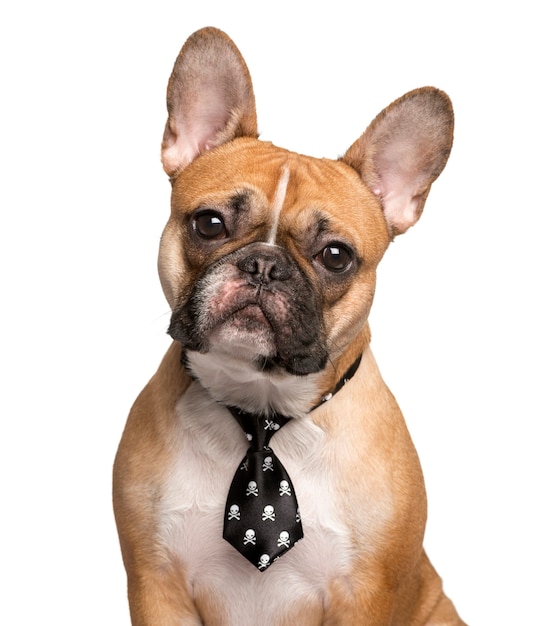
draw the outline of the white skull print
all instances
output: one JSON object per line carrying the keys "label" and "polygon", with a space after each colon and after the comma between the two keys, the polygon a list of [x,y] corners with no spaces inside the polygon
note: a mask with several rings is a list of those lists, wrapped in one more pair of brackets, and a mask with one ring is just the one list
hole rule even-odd
{"label": "white skull print", "polygon": [[240,509],[238,505],[234,504],[230,506],[230,507],[228,515],[228,520],[233,520],[231,519],[240,520]]}
{"label": "white skull print", "polygon": [[289,483],[285,480],[280,481],[279,490],[279,495],[281,496],[286,495],[290,496],[292,495]]}
{"label": "white skull print", "polygon": [[249,481],[246,491],[246,496],[248,496],[252,495],[257,497],[259,495],[257,485],[258,484],[254,481]]}
{"label": "white skull print", "polygon": [[262,554],[260,557],[258,564],[258,569],[262,570],[268,567],[270,559],[270,558],[268,554]]}
{"label": "white skull print", "polygon": [[262,521],[275,521],[275,510],[273,506],[271,505],[266,505],[262,513]]}
{"label": "white skull print", "polygon": [[244,546],[245,545],[249,544],[253,545],[256,545],[256,535],[254,530],[252,529],[247,529],[243,541]]}
{"label": "white skull print", "polygon": [[277,541],[277,546],[280,547],[284,547],[282,546],[289,548],[290,546],[289,533],[286,531],[282,531],[279,536],[278,540]]}

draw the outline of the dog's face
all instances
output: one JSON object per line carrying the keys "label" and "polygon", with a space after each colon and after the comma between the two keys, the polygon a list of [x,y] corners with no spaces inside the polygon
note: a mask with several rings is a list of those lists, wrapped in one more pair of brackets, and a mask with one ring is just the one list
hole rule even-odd
{"label": "dog's face", "polygon": [[[434,87],[409,92],[382,112],[338,162],[301,156],[258,140],[254,97],[248,69],[233,42],[222,32],[208,27],[192,35],[181,50],[168,85],[168,117],[162,147],[162,163],[172,182],[171,216],[162,238],[159,259],[160,278],[172,312],[169,333],[183,345],[192,372],[204,382],[217,380],[216,364],[226,363],[226,379],[233,378],[235,369],[250,372],[239,381],[244,395],[254,372],[269,378],[304,378],[336,365],[336,359],[348,351],[360,353],[368,341],[367,320],[375,288],[376,268],[392,237],[405,231],[419,219],[430,187],[444,167],[452,144],[453,114],[449,98]],[[226,390],[217,399],[225,400]]]}
{"label": "dog's face", "polygon": [[160,251],[160,276],[173,312],[169,333],[189,350],[204,353],[214,351],[245,359],[264,372],[278,368],[299,376],[320,371],[353,340],[365,325],[374,293],[376,268],[390,240],[380,203],[351,168],[344,163],[299,156],[254,139],[240,139],[210,151],[193,161],[174,181],[171,218],[163,234]]}

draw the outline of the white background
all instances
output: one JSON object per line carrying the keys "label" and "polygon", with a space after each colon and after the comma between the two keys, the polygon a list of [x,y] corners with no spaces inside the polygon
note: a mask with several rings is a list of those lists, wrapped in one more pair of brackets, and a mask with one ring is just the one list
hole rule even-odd
{"label": "white background", "polygon": [[54,2],[4,2],[0,17],[0,99],[1,409],[0,622],[4,624],[128,625],[124,575],[111,510],[111,465],[130,404],[156,368],[169,342],[165,332],[170,317],[156,275],[157,244],[168,213],[169,185],[159,163],[159,145],[165,120],[165,86],[175,58],[186,37],[200,26],[215,25],[227,31],[243,52],[254,80],[262,138],[309,155],[334,157],[342,154],[383,107],[409,89],[432,83],[450,93],[456,112],[455,144],[449,164],[432,191],[420,224],[394,242],[382,263],[371,323],[377,360],[406,417],[422,461],[429,494],[428,551],[460,613],[471,626],[554,624],[553,609],[552,319],[552,140],[552,22],[546,2],[350,2],[168,2]]}

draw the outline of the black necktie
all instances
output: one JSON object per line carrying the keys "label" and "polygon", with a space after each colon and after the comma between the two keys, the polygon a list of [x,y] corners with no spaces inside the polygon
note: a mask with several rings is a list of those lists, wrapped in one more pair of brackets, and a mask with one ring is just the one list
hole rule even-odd
{"label": "black necktie", "polygon": [[291,419],[276,413],[269,418],[244,412],[234,407],[228,408],[243,429],[251,445],[234,476],[227,499],[223,537],[261,571],[265,571],[270,564],[303,537],[302,525],[298,511],[298,505],[290,477],[268,444],[273,434]]}
{"label": "black necktie", "polygon": [[[268,444],[275,432],[284,426],[291,418],[275,413],[269,417],[248,413],[236,407],[227,407],[246,434],[250,446],[232,481],[226,504],[223,537],[262,572],[303,537],[302,523],[292,482],[285,469]],[[329,400],[354,374],[360,362],[360,356],[341,379],[332,393],[326,395],[312,410]]]}

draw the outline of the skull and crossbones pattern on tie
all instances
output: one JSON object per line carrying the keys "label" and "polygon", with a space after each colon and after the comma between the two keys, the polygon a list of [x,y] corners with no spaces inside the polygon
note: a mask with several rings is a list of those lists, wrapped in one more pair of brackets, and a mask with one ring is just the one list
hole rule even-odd
{"label": "skull and crossbones pattern on tie", "polygon": [[261,572],[266,571],[271,564],[303,537],[303,530],[297,501],[291,479],[268,443],[273,434],[287,423],[290,418],[277,414],[266,417],[250,414],[234,407],[228,408],[243,429],[250,444],[246,455],[239,465],[232,482],[226,504],[223,536],[230,543]]}

